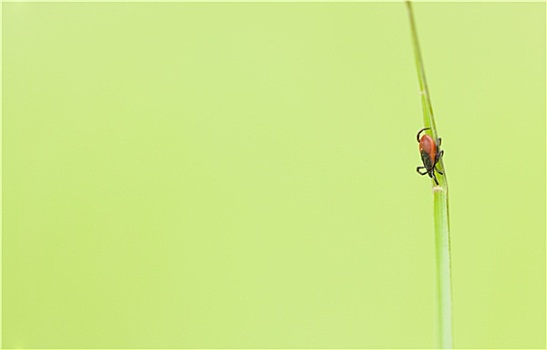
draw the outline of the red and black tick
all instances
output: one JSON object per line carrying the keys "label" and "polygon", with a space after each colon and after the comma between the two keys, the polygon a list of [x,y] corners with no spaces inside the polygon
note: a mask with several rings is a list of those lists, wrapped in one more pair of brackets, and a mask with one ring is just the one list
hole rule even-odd
{"label": "red and black tick", "polygon": [[436,143],[432,137],[426,134],[420,137],[420,136],[425,130],[432,129],[428,127],[420,130],[417,135],[417,140],[419,143],[419,148],[421,156],[423,162],[423,166],[419,166],[416,170],[420,175],[424,175],[428,174],[430,178],[431,178],[435,181],[436,185],[439,185],[438,181],[435,174],[435,170],[438,174],[445,175],[435,167],[443,155],[444,151],[440,149],[441,142],[441,138],[437,138]]}

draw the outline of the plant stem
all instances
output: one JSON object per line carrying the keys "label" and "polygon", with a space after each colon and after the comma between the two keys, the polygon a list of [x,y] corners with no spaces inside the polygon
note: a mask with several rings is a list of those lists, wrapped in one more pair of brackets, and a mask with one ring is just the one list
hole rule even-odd
{"label": "plant stem", "polygon": [[[448,184],[443,159],[439,160],[440,170],[445,174],[438,177],[439,185],[433,183],[435,242],[436,264],[436,348],[451,349],[453,345],[452,310],[451,271],[450,252],[450,241],[449,218]],[[430,127],[431,136],[436,140],[438,135],[432,109],[417,33],[412,7],[410,1],[406,1],[407,8],[410,22],[412,39],[420,90],[423,112],[424,127]]]}

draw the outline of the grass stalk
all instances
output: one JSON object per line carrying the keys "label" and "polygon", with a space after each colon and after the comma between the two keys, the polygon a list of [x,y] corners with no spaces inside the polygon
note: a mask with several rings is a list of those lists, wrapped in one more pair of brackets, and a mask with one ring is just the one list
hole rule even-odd
{"label": "grass stalk", "polygon": [[[445,176],[438,176],[439,185],[435,185],[432,179],[434,206],[434,217],[436,264],[436,305],[435,309],[436,341],[435,348],[446,349],[453,349],[452,304],[451,275],[450,247],[448,184],[446,176],[446,170],[442,157],[440,163],[440,169]],[[424,69],[411,2],[406,1],[411,30],[412,41],[419,83],[423,114],[424,127],[430,127],[429,134],[436,140],[438,135]]]}

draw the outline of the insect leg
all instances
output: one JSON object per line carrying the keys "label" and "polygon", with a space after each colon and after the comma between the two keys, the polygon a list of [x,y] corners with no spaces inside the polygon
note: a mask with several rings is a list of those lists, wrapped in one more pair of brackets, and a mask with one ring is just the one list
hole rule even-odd
{"label": "insect leg", "polygon": [[[420,166],[416,168],[417,172],[421,175],[423,176],[424,175],[428,174],[428,173],[427,169],[423,166]],[[422,170],[425,170],[425,172],[420,171]]]}
{"label": "insect leg", "polygon": [[438,181],[433,171],[433,176],[432,177],[438,187],[439,184]]}
{"label": "insect leg", "polygon": [[[442,157],[444,154],[444,150],[441,150],[441,151],[437,153],[434,165],[432,166],[435,168],[439,161]],[[440,172],[441,174],[443,173],[438,170],[436,171]]]}
{"label": "insect leg", "polygon": [[432,128],[429,127],[427,127],[422,129],[418,132],[417,136],[417,140],[419,143],[420,139],[420,134],[424,131]]}

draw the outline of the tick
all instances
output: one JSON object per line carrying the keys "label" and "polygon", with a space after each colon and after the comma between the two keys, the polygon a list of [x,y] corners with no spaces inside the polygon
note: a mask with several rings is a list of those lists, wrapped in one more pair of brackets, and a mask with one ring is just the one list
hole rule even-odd
{"label": "tick", "polygon": [[440,171],[435,167],[443,155],[444,151],[440,149],[441,142],[441,138],[437,138],[436,143],[432,137],[426,134],[420,137],[420,135],[425,131],[432,128],[423,128],[418,132],[417,136],[417,140],[419,143],[419,148],[423,164],[423,166],[416,167],[417,172],[422,176],[427,174],[435,181],[436,185],[439,185],[438,181],[435,174],[435,170],[438,174],[445,175]]}

